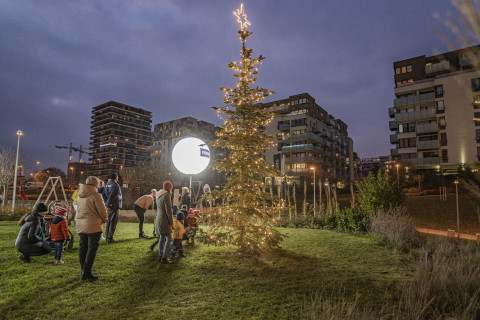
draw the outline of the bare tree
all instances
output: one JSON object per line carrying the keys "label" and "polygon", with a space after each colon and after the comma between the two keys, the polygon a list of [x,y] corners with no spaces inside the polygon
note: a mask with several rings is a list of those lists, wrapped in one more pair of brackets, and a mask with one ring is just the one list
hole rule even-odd
{"label": "bare tree", "polygon": [[2,206],[4,207],[7,201],[8,189],[10,185],[14,180],[15,160],[16,155],[13,149],[9,147],[0,147],[0,185],[3,189],[3,197]]}

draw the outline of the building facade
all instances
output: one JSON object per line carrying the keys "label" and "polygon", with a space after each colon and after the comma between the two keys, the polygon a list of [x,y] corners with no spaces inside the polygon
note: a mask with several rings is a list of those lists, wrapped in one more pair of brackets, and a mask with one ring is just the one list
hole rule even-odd
{"label": "building facade", "polygon": [[388,172],[393,168],[395,164],[394,162],[395,162],[391,156],[378,156],[380,157],[367,158],[363,158],[361,162],[361,166],[362,176],[366,177],[372,170],[374,173],[379,171]]}
{"label": "building facade", "polygon": [[134,107],[113,101],[110,101],[92,108],[90,148],[91,174],[103,179],[107,178],[110,172],[118,172],[125,167],[131,167],[150,162],[149,153],[147,149],[151,144],[152,139],[151,126],[151,112],[143,109]]}
{"label": "building facade", "polygon": [[[184,184],[184,180],[189,178],[177,170],[173,164],[171,156],[175,144],[180,140],[187,137],[196,137],[207,143],[211,151],[212,147],[211,144],[215,139],[216,128],[213,124],[190,117],[187,117],[179,119],[160,123],[154,125],[153,144],[147,148],[150,154],[151,164],[154,169],[164,173],[165,177],[171,180],[176,186]],[[204,179],[201,173],[197,179]]]}
{"label": "building facade", "polygon": [[267,133],[275,136],[276,147],[272,148],[265,153],[266,160],[288,176],[299,185],[307,178],[311,180],[314,167],[316,179],[326,179],[337,183],[340,188],[348,182],[353,181],[354,170],[353,141],[348,137],[347,126],[342,120],[336,119],[316,103],[314,98],[307,93],[291,96],[285,99],[259,104],[259,106],[277,114],[267,129]]}
{"label": "building facade", "polygon": [[480,156],[480,80],[479,61],[480,46],[476,46],[428,57],[422,56],[394,62],[395,98],[393,102],[394,106],[389,109],[390,122],[389,127],[394,133],[390,135],[390,142],[396,146],[391,151],[391,155],[398,158],[407,166],[413,166],[424,169],[451,170],[463,165],[478,167]]}

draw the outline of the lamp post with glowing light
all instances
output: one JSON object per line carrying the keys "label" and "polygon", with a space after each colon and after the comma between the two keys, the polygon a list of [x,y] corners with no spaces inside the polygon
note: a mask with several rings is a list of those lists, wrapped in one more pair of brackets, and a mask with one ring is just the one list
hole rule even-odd
{"label": "lamp post with glowing light", "polygon": [[16,190],[17,182],[18,163],[19,153],[20,138],[23,134],[23,132],[19,130],[18,130],[16,134],[17,134],[18,138],[17,146],[16,159],[15,165],[14,180],[13,192],[12,203],[12,214],[14,213],[15,205]]}
{"label": "lamp post with glowing light", "polygon": [[311,167],[308,169],[313,170],[313,179],[314,195],[314,218],[316,215],[316,195],[315,178],[315,167]]}
{"label": "lamp post with glowing light", "polygon": [[457,224],[457,238],[460,239],[460,235],[459,218],[459,212],[458,195],[458,186],[459,182],[460,181],[456,180],[454,182],[456,190],[456,206]]}

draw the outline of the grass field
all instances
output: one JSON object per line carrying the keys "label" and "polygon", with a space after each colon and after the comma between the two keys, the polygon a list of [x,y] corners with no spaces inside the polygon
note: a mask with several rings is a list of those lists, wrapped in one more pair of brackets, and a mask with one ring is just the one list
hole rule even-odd
{"label": "grass field", "polygon": [[[421,227],[442,230],[452,229],[456,230],[457,226],[456,213],[456,198],[454,193],[447,197],[447,202],[440,202],[439,195],[421,196],[410,196],[406,198],[405,205],[407,210],[407,214],[414,218],[416,227]],[[476,214],[474,208],[467,195],[460,194],[459,199],[460,232],[472,234],[480,233],[480,226],[479,219]]]}
{"label": "grass field", "polygon": [[[14,244],[19,228],[14,222],[0,221],[0,317],[7,319],[128,319],[302,319],[302,307],[312,294],[322,290],[353,300],[358,297],[360,305],[367,305],[375,308],[397,299],[401,287],[410,276],[410,272],[402,262],[402,256],[391,249],[380,245],[369,236],[346,234],[323,230],[293,229],[280,229],[290,236],[282,243],[282,249],[272,253],[270,257],[242,258],[230,252],[231,248],[208,247],[200,244],[186,247],[187,258],[179,260],[173,265],[161,265],[156,260],[157,254],[149,251],[148,246],[153,240],[136,239],[138,225],[134,223],[119,223],[116,234],[117,244],[109,245],[101,244],[94,267],[94,272],[101,277],[99,281],[91,283],[81,281],[77,254],[78,242],[64,256],[65,265],[52,265],[53,253],[35,258],[31,264],[26,264],[18,260]],[[152,225],[148,223],[145,230],[151,233]]]}

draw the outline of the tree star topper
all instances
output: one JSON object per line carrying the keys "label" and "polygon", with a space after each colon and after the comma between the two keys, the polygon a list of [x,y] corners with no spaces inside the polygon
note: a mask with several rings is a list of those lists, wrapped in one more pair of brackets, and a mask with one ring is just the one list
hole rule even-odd
{"label": "tree star topper", "polygon": [[237,18],[237,22],[240,24],[241,30],[245,30],[247,27],[251,25],[251,23],[247,20],[247,16],[244,12],[243,4],[242,2],[240,9],[237,9],[237,11],[233,11],[233,13]]}

